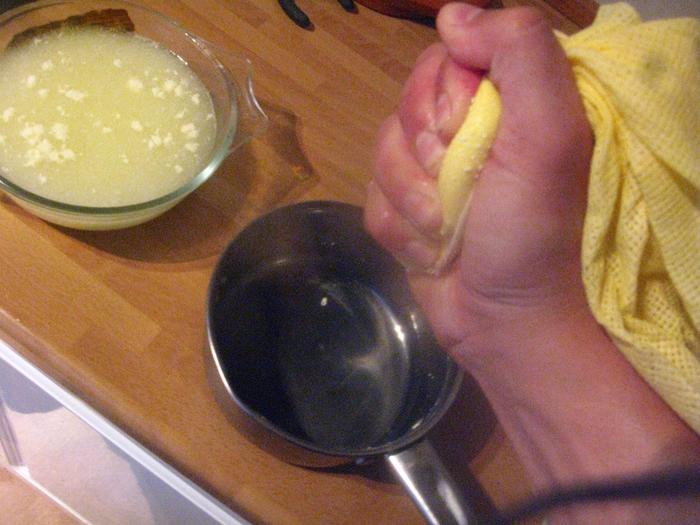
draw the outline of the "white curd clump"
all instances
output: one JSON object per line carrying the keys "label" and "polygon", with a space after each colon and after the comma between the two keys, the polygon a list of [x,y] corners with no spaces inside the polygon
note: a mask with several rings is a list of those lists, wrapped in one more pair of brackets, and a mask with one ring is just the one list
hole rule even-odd
{"label": "white curd clump", "polygon": [[175,54],[147,39],[133,34],[97,28],[61,29],[42,35],[4,53],[0,58],[0,169],[6,178],[25,189],[55,201],[84,206],[118,206],[148,201],[174,191],[196,175],[206,165],[215,140],[216,124],[211,96],[193,71]]}

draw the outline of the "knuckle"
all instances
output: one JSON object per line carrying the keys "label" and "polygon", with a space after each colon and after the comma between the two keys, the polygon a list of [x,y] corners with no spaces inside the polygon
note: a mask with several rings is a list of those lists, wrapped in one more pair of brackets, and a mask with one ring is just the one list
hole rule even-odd
{"label": "knuckle", "polygon": [[415,135],[417,130],[434,127],[434,110],[436,82],[443,64],[447,58],[447,51],[443,44],[431,46],[421,57],[401,90],[397,113],[403,125],[409,136]]}
{"label": "knuckle", "polygon": [[373,180],[368,187],[367,200],[365,207],[364,218],[364,224],[365,228],[377,241],[381,242],[390,235],[390,211],[386,204],[386,200],[383,196],[379,188]]}
{"label": "knuckle", "polygon": [[375,149],[373,161],[373,174],[376,179],[381,179],[388,170],[391,163],[391,158],[396,138],[397,128],[401,128],[397,116],[393,115],[383,122],[378,131],[375,144]]}

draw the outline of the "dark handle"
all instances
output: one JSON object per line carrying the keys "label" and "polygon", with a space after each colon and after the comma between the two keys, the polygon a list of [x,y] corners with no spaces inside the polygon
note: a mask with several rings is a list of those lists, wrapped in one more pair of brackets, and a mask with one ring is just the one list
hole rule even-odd
{"label": "dark handle", "polygon": [[338,0],[340,4],[343,8],[344,9],[349,12],[353,12],[355,11],[355,7],[354,0]]}
{"label": "dark handle", "polygon": [[294,23],[303,28],[307,29],[311,26],[311,22],[309,18],[296,4],[294,0],[279,0],[279,4],[287,15]]}

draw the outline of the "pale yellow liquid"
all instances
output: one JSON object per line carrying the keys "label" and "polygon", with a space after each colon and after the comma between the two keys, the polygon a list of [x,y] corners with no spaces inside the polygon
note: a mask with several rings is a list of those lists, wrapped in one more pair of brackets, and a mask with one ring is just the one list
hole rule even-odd
{"label": "pale yellow liquid", "polygon": [[5,177],[19,186],[55,201],[86,206],[119,206],[147,201],[172,192],[192,178],[206,165],[215,140],[216,122],[212,101],[204,85],[184,62],[172,53],[149,40],[132,34],[92,28],[65,30],[45,34],[0,56],[0,169]]}

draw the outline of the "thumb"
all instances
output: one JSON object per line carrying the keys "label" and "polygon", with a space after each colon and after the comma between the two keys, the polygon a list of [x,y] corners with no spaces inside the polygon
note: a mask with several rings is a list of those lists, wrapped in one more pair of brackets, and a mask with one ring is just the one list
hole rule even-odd
{"label": "thumb", "polygon": [[[485,70],[500,92],[503,106],[502,129],[511,151],[531,151],[532,155],[518,156],[517,162],[522,171],[542,171],[548,167],[541,164],[547,159],[542,157],[541,152],[559,152],[563,155],[570,144],[580,142],[580,131],[588,126],[570,64],[550,25],[541,13],[533,8],[520,8],[493,10],[483,10],[464,3],[446,4],[437,17],[437,28],[451,58],[464,67]],[[551,158],[554,167],[563,159]],[[568,121],[573,114],[579,122]]]}

